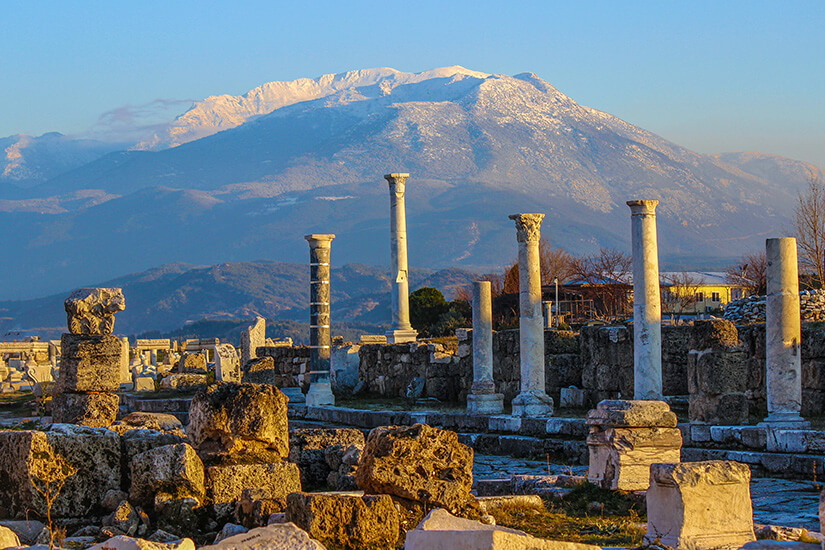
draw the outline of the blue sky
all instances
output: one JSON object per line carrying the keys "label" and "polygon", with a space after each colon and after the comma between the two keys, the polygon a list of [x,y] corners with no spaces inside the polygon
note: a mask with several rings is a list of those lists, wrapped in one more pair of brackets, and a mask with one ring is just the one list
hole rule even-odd
{"label": "blue sky", "polygon": [[141,106],[157,100],[189,100],[219,94],[241,94],[263,83],[382,66],[413,72],[455,64],[485,72],[511,74],[534,72],[580,103],[604,110],[694,150],[707,153],[740,150],[775,153],[825,166],[825,1],[782,2],[736,1],[700,2],[548,2],[425,1],[281,2],[63,1],[5,0],[0,6],[0,136],[51,131],[73,134],[88,131],[103,113],[126,105]]}

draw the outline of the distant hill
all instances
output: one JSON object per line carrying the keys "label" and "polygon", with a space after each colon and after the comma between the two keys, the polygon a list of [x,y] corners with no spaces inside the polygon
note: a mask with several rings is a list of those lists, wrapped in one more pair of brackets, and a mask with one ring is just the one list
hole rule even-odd
{"label": "distant hill", "polygon": [[[783,233],[798,190],[804,186],[809,173],[823,173],[810,164],[761,153],[698,154],[607,113],[583,106],[534,74],[494,75],[452,66],[414,74],[383,68],[266,84],[242,96],[212,96],[131,148],[146,150],[97,151],[94,161],[63,163],[55,152],[47,181],[28,184],[0,204],[0,233],[4,236],[4,261],[0,263],[0,299],[34,297],[178,261],[204,265],[272,259],[302,263],[307,255],[304,233],[336,233],[333,255],[337,264],[389,265],[388,196],[383,173],[408,171],[407,208],[410,266],[429,268],[491,269],[515,259],[515,231],[507,215],[518,212],[545,212],[544,235],[574,253],[588,253],[604,246],[630,251],[629,199],[657,199],[661,264],[718,268],[764,245],[764,238]],[[22,167],[34,149],[29,146],[15,162]]]}
{"label": "distant hill", "polygon": [[[242,330],[238,323],[259,316],[289,322],[307,323],[309,317],[308,304],[309,272],[306,264],[259,261],[202,266],[179,263],[167,265],[101,283],[95,286],[123,287],[127,308],[116,316],[116,332],[120,334],[162,333],[189,334],[195,325],[207,336],[210,330],[219,330],[231,335]],[[390,319],[390,285],[387,270],[358,264],[348,264],[332,268],[331,277],[333,323],[347,328],[344,332],[333,330],[333,334],[352,335],[352,329],[378,330],[388,324]],[[20,331],[25,334],[38,334],[45,338],[53,338],[66,330],[66,317],[62,303],[73,289],[67,289],[62,293],[38,299],[0,302],[0,336],[9,331]],[[438,271],[413,269],[411,273],[412,290],[421,286],[435,286],[451,298],[458,286],[468,286],[477,276],[467,271],[452,269]],[[292,336],[291,330],[307,330],[299,325],[287,325],[283,335]]]}

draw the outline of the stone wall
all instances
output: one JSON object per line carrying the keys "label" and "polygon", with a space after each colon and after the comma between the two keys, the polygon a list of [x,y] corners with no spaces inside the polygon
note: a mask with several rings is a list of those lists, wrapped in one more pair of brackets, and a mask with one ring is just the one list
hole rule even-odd
{"label": "stone wall", "polygon": [[284,387],[290,387],[301,386],[304,392],[308,391],[309,383],[309,359],[310,349],[306,346],[265,346],[257,348],[257,358],[271,357],[274,361],[274,371],[279,375],[283,376],[286,383],[283,384]]}
{"label": "stone wall", "polygon": [[[601,400],[619,398],[632,399],[634,390],[633,349],[633,326],[582,327],[580,337],[580,364],[582,368],[580,388],[586,391],[586,402],[593,406]],[[662,356],[663,392],[665,396],[687,394],[687,364],[691,326],[663,326],[662,331]]]}
{"label": "stone wall", "polygon": [[[472,330],[459,329],[457,343],[446,344],[421,342],[390,345],[374,344],[362,345],[359,351],[359,378],[365,391],[371,394],[389,397],[424,397],[450,402],[464,402],[473,378],[472,365]],[[568,331],[545,331],[546,390],[558,402],[561,387],[581,386],[581,374],[578,338],[575,333]],[[507,330],[493,333],[493,375],[497,392],[504,394],[506,403],[510,401],[520,392],[519,330]]]}

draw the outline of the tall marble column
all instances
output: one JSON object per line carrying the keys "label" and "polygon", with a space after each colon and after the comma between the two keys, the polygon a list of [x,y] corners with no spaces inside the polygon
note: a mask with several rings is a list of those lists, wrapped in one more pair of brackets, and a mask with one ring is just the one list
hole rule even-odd
{"label": "tall marble column", "polygon": [[766,240],[767,272],[766,322],[766,382],[768,415],[763,424],[773,427],[804,427],[808,424],[800,415],[802,398],[801,375],[801,329],[798,281],[797,246],[795,238],[775,238]]}
{"label": "tall marble column", "polygon": [[330,262],[331,242],[336,236],[332,234],[311,234],[304,237],[308,242],[310,249],[310,387],[306,396],[306,403],[310,408],[325,405],[334,405],[335,399],[331,389],[330,370],[331,337],[330,332]]}
{"label": "tall marble column", "polygon": [[551,415],[553,411],[553,400],[545,392],[544,324],[541,301],[541,282],[539,252],[540,226],[545,214],[520,213],[508,216],[515,221],[517,232],[519,272],[520,336],[520,367],[521,383],[520,392],[512,401],[512,415],[517,416],[540,416]]}
{"label": "tall marble column", "polygon": [[392,282],[392,324],[391,329],[387,334],[387,343],[399,343],[416,341],[417,333],[412,327],[409,319],[409,294],[406,225],[405,196],[405,181],[409,177],[409,173],[392,173],[384,176],[389,185],[390,199],[391,262]]}
{"label": "tall marble column", "polygon": [[495,384],[493,378],[493,342],[491,285],[490,281],[473,281],[473,309],[472,313],[473,325],[472,337],[473,341],[473,381],[467,399],[467,412],[471,414],[501,414],[503,410],[503,395],[495,393]]}
{"label": "tall marble column", "polygon": [[661,310],[659,276],[657,234],[655,209],[658,204],[657,200],[635,200],[626,202],[631,210],[631,222],[634,304],[634,400],[660,400],[663,396],[661,350]]}

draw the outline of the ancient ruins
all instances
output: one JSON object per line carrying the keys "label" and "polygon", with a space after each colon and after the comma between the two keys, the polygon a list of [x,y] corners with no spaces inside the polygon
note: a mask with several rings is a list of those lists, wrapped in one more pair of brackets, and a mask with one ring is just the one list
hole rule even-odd
{"label": "ancient ruins", "polygon": [[[66,299],[67,331],[58,342],[0,342],[0,390],[3,395],[36,395],[39,414],[1,417],[0,442],[0,548],[47,547],[110,549],[279,548],[538,549],[588,550],[610,545],[682,550],[785,548],[812,550],[821,547],[825,503],[816,509],[825,472],[825,431],[811,427],[825,408],[825,329],[801,324],[795,239],[767,239],[768,287],[763,324],[737,324],[718,318],[674,326],[662,326],[655,210],[657,200],[630,200],[634,295],[633,323],[608,326],[582,326],[577,332],[552,328],[543,315],[538,247],[543,213],[515,213],[519,277],[519,328],[493,332],[491,282],[478,280],[472,286],[472,327],[457,329],[455,340],[423,341],[410,323],[405,202],[406,174],[389,173],[392,309],[390,331],[354,342],[333,341],[335,322],[331,317],[331,234],[308,234],[310,345],[266,339],[266,319],[253,318],[236,345],[218,340],[125,339],[115,335],[115,316],[127,306],[120,288],[80,289]],[[576,505],[585,509],[575,519],[589,524],[562,536],[540,537],[510,526],[530,515],[556,523]],[[628,504],[621,528],[637,538],[608,544],[612,531],[603,527],[616,501]],[[765,509],[780,483],[787,483],[799,500]],[[398,406],[358,406],[355,397]]]}

